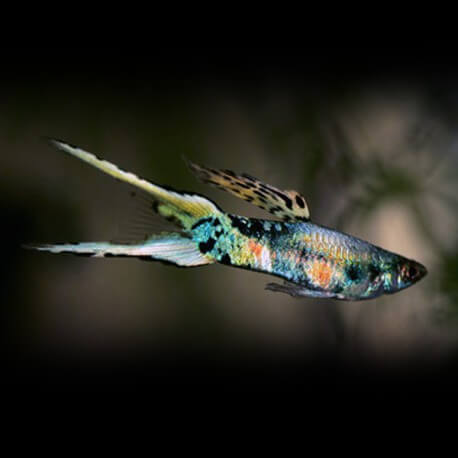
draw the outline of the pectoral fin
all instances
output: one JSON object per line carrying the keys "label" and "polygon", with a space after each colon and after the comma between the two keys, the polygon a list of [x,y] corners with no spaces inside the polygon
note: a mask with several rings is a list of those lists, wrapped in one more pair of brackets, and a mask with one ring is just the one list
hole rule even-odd
{"label": "pectoral fin", "polygon": [[205,183],[211,184],[261,208],[269,212],[280,219],[287,221],[307,221],[310,217],[308,207],[305,199],[299,192],[292,190],[282,191],[270,185],[263,183],[259,180],[246,174],[239,175],[229,170],[218,170],[198,165],[187,160],[189,167],[196,177]]}

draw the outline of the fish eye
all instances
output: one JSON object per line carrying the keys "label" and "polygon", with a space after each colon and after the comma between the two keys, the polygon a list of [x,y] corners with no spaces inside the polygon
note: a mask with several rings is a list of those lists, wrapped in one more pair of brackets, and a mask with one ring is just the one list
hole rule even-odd
{"label": "fish eye", "polygon": [[408,276],[409,278],[413,278],[417,276],[418,272],[418,269],[416,267],[412,266],[410,266],[408,272]]}

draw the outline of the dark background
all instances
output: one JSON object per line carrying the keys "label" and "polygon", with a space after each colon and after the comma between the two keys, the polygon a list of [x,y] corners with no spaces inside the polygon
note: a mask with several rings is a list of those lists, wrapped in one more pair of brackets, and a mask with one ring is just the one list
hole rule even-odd
{"label": "dark background", "polygon": [[[367,48],[350,46],[294,49],[147,49],[140,50],[90,49],[13,49],[3,52],[0,92],[1,203],[3,254],[2,272],[3,380],[12,385],[45,389],[142,387],[185,393],[275,389],[293,389],[303,393],[331,393],[337,390],[436,390],[454,386],[457,366],[457,163],[458,69],[447,52],[428,45]],[[216,167],[245,171],[279,187],[298,190],[307,196],[313,221],[348,232],[426,264],[430,274],[421,283],[397,295],[360,303],[300,300],[263,291],[267,276],[216,266],[185,270],[131,260],[98,260],[23,251],[19,244],[30,241],[105,240],[120,234],[129,221],[133,207],[128,188],[49,147],[42,136],[60,137],[154,181],[206,194],[228,211],[261,217],[261,212],[196,182],[187,171],[181,156]]]}

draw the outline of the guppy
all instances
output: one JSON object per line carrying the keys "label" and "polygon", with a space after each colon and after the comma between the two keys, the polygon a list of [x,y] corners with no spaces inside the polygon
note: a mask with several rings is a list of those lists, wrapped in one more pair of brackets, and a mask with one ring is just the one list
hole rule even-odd
{"label": "guppy", "polygon": [[210,200],[196,193],[181,192],[155,184],[119,168],[115,165],[75,146],[56,140],[49,140],[53,145],[116,178],[138,187],[150,195],[153,201],[149,209],[177,225],[177,232],[163,232],[134,243],[101,242],[30,245],[26,247],[44,251],[96,257],[134,257],[145,260],[157,260],[184,267],[191,267],[218,263],[273,275],[283,279],[283,284],[269,283],[265,289],[286,293],[298,297],[329,298],[344,300],[361,300],[373,298],[385,293],[391,294],[410,286],[426,275],[426,268],[419,263],[388,251],[357,238],[310,222],[308,206],[303,196],[295,191],[282,191],[247,174],[237,174],[229,170],[216,170],[188,162],[189,168],[202,181],[215,186],[270,212],[277,220],[249,218],[226,213]]}

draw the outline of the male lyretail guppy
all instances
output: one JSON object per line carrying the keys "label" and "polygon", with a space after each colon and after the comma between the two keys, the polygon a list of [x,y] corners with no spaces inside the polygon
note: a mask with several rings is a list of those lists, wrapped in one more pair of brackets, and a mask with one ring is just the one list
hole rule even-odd
{"label": "male lyretail guppy", "polygon": [[178,266],[189,267],[218,263],[273,275],[283,279],[283,284],[269,283],[265,289],[300,296],[346,300],[360,300],[373,298],[385,293],[394,293],[412,285],[426,275],[426,268],[419,263],[388,251],[357,238],[310,222],[308,206],[303,196],[295,191],[282,191],[247,174],[237,174],[229,170],[218,170],[189,163],[190,170],[200,179],[270,212],[277,220],[257,219],[228,214],[207,198],[192,192],[181,192],[157,185],[121,169],[113,164],[75,146],[56,140],[50,140],[53,145],[116,178],[138,187],[150,195],[152,199],[150,210],[174,223],[177,231],[150,235],[144,240],[133,243],[100,242],[28,245],[30,249],[95,257],[135,257],[140,259],[164,261]]}

